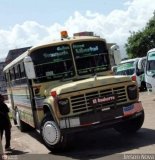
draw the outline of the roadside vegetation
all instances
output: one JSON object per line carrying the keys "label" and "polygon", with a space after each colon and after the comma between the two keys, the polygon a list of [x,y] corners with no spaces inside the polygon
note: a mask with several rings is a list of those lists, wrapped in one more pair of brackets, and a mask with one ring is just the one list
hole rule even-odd
{"label": "roadside vegetation", "polygon": [[127,43],[125,45],[126,51],[129,58],[133,58],[146,56],[147,51],[153,48],[155,48],[155,12],[154,10],[154,14],[153,16],[146,25],[143,29],[136,32],[131,32],[131,34],[128,38]]}

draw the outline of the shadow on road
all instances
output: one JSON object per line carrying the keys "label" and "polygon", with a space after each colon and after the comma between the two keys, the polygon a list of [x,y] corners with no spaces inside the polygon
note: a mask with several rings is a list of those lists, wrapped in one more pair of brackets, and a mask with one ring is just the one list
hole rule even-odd
{"label": "shadow on road", "polygon": [[114,130],[113,129],[96,131],[88,134],[84,133],[76,135],[72,145],[71,149],[62,153],[63,152],[57,154],[61,155],[65,157],[68,157],[76,159],[92,159],[99,158],[110,155],[115,154],[122,152],[124,152],[141,147],[153,144],[155,144],[155,130],[148,129],[143,127],[140,131],[133,135],[127,136],[122,135],[118,133]]}
{"label": "shadow on road", "polygon": [[20,151],[22,150],[11,149],[11,150],[4,152],[8,155],[18,155],[27,154],[29,152]]}
{"label": "shadow on road", "polygon": [[[142,147],[155,144],[155,130],[150,129],[146,128],[141,128],[136,134],[132,135],[122,135],[117,132],[113,129],[108,129],[104,130],[104,129],[96,131],[96,130],[90,132],[80,133],[74,135],[74,140],[70,143],[70,148],[62,152],[57,153],[57,155],[75,159],[92,159],[104,157],[110,155],[128,151]],[[28,132],[28,134],[33,137],[41,143],[43,143],[41,138],[39,134],[34,131]],[[49,154],[53,154],[53,153],[49,151]],[[18,153],[16,154],[15,152],[16,156]]]}

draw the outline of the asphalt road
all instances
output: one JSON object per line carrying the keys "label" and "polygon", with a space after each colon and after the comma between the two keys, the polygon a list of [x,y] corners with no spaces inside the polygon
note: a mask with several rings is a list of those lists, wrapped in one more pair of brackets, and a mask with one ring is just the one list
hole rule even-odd
{"label": "asphalt road", "polygon": [[[16,126],[12,126],[12,138],[11,142],[13,149],[11,152],[7,152],[8,156],[8,159],[21,160],[25,160],[29,159],[38,160],[48,160],[53,159],[51,160],[74,159],[111,159],[115,160],[119,159],[151,159],[155,160],[155,95],[150,95],[146,92],[142,92],[140,95],[140,99],[142,102],[145,112],[145,119],[144,123],[142,127],[135,135],[129,136],[123,136],[114,130],[113,129],[94,131],[93,132],[77,134],[76,137],[72,143],[72,147],[68,150],[57,154],[53,154],[43,145],[39,135],[34,131],[30,131],[25,133],[21,133]],[[4,145],[4,138],[3,143]]]}

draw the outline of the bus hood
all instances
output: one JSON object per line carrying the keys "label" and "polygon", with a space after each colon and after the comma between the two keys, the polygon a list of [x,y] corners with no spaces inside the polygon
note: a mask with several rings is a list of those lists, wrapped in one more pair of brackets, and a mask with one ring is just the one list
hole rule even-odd
{"label": "bus hood", "polygon": [[100,77],[94,76],[93,78],[85,79],[86,80],[81,80],[74,82],[62,85],[58,87],[53,88],[51,91],[52,92],[56,92],[58,96],[59,95],[67,93],[72,92],[73,92],[90,88],[97,87],[101,86],[106,85],[114,84],[124,82],[131,81],[131,78],[127,76],[112,76]]}

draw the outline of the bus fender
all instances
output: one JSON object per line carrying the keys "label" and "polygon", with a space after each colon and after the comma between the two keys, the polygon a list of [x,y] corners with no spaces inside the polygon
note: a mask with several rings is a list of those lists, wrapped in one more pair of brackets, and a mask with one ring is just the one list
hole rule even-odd
{"label": "bus fender", "polygon": [[50,104],[46,103],[44,103],[43,108],[44,115],[49,114],[51,114],[52,118],[55,122],[57,122],[56,118],[54,114],[53,108]]}

